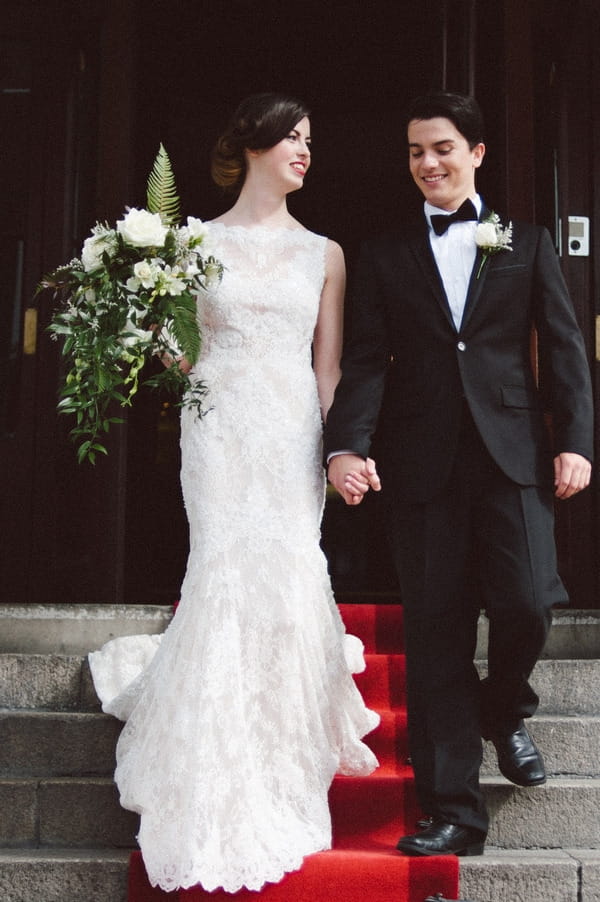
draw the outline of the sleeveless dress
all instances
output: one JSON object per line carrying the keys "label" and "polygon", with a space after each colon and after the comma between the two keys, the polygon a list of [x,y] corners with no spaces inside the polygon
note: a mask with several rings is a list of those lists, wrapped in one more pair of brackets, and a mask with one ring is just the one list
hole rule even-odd
{"label": "sleeveless dress", "polygon": [[325,559],[319,545],[325,482],[321,459],[321,423],[315,378],[311,365],[311,344],[324,279],[326,239],[305,230],[231,227],[215,222],[209,225],[210,250],[225,266],[224,280],[198,299],[204,346],[195,370],[209,390],[201,419],[192,408],[181,410],[182,487],[190,531],[190,553],[179,606],[164,635],[114,639],[89,658],[102,709],[126,721],[117,746],[116,780],[123,806],[142,815],[138,839],[151,883],[167,890],[201,884],[205,890],[256,890],[300,867],[304,856],[332,846],[327,793],[334,774],[368,775],[378,763],[361,738],[378,724],[378,715],[366,709],[350,672],[365,669],[360,640],[346,635],[332,593]]}

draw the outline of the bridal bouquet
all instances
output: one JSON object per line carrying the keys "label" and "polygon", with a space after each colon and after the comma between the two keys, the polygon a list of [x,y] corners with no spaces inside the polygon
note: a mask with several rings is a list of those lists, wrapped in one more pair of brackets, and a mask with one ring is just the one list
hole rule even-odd
{"label": "bridal bouquet", "polygon": [[205,385],[189,377],[183,359],[192,367],[200,353],[201,337],[196,314],[198,296],[215,280],[221,279],[223,267],[206,249],[206,227],[199,219],[188,217],[186,225],[178,226],[179,208],[170,161],[161,144],[147,185],[147,209],[128,209],[114,228],[97,223],[83,245],[80,257],[48,274],[41,282],[37,290],[52,289],[62,302],[48,326],[53,338],[63,340],[62,354],[67,362],[57,410],[77,418],[70,435],[78,445],[78,460],[95,463],[96,453],[107,453],[101,439],[112,424],[124,421],[110,414],[115,402],[122,407],[130,406],[140,384],[143,367],[157,354],[167,365],[160,374],[144,380],[144,384],[176,391],[185,406],[195,406],[201,416]]}

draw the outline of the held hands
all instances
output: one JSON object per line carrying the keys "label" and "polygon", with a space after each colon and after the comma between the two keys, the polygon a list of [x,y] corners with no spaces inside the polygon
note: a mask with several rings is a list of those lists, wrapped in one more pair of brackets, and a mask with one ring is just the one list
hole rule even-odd
{"label": "held hands", "polygon": [[568,452],[562,452],[554,458],[554,474],[555,496],[562,500],[566,500],[589,485],[591,476],[591,463],[584,457],[576,453]]}
{"label": "held hands", "polygon": [[350,453],[345,453],[334,456],[330,461],[328,467],[328,478],[348,505],[357,505],[362,501],[364,496],[371,487],[375,491],[380,491],[381,483],[376,470],[375,462],[370,458],[364,459],[358,455]]}

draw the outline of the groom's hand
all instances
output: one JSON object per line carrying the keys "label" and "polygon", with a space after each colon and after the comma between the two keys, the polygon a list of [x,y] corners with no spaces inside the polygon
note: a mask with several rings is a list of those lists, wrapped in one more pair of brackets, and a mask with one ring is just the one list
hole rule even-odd
{"label": "groom's hand", "polygon": [[332,457],[328,466],[328,478],[348,505],[356,505],[360,503],[370,487],[375,491],[381,490],[381,483],[376,470],[375,462],[370,458],[365,459],[355,454],[344,453]]}
{"label": "groom's hand", "polygon": [[563,452],[554,458],[555,488],[555,494],[557,498],[564,500],[584,489],[589,485],[591,476],[591,463],[584,457],[576,453]]}

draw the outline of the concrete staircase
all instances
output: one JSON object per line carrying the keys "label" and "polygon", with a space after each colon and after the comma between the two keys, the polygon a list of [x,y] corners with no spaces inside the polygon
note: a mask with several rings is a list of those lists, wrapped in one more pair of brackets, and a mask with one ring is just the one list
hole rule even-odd
{"label": "concrete staircase", "polygon": [[[0,901],[5,902],[125,902],[127,895],[127,864],[137,828],[137,817],[120,808],[113,783],[114,747],[121,724],[100,712],[84,655],[116,635],[163,631],[171,616],[168,608],[140,606],[4,606],[0,607]],[[483,857],[461,860],[461,896],[474,902],[600,902],[600,611],[558,611],[546,654],[536,669],[533,682],[543,701],[538,714],[531,722],[531,730],[544,753],[549,776],[546,785],[528,790],[517,788],[498,775],[493,750],[486,748],[483,773],[493,824]],[[481,619],[479,654],[483,673],[486,624]]]}

